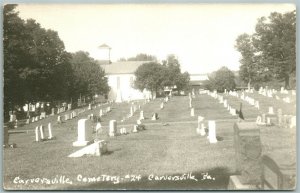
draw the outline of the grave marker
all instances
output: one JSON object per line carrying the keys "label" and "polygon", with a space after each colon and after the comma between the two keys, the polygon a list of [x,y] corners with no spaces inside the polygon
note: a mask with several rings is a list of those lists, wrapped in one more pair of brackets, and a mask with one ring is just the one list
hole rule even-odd
{"label": "grave marker", "polygon": [[190,116],[191,115],[193,118],[195,116],[194,109],[195,108],[191,108]]}
{"label": "grave marker", "polygon": [[78,122],[78,136],[77,141],[73,142],[73,146],[85,146],[89,143],[88,142],[92,140],[92,127],[91,122],[87,119],[80,119]]}
{"label": "grave marker", "polygon": [[39,140],[39,128],[40,127],[36,126],[35,131],[35,141],[38,142]]}
{"label": "grave marker", "polygon": [[144,115],[143,111],[140,111],[140,118],[138,119],[143,120],[144,118],[145,120]]}
{"label": "grave marker", "polygon": [[50,139],[53,139],[52,132],[52,130],[51,123],[48,123],[48,136],[49,134],[48,139],[52,140]]}
{"label": "grave marker", "polygon": [[209,120],[208,123],[209,130],[208,134],[207,138],[208,137],[210,143],[217,143],[216,134],[216,125],[215,121]]}
{"label": "grave marker", "polygon": [[44,140],[44,130],[43,125],[40,125],[39,131],[40,129],[41,140]]}
{"label": "grave marker", "polygon": [[109,136],[112,137],[116,136],[117,130],[117,124],[116,120],[110,120],[109,125]]}

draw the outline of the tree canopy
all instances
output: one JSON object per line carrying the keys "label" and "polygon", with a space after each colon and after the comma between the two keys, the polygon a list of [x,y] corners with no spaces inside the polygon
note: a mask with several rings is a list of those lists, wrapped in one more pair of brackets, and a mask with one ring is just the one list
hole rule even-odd
{"label": "tree canopy", "polygon": [[272,80],[284,81],[286,88],[295,87],[296,69],[296,11],[292,11],[284,14],[275,12],[271,13],[269,17],[263,17],[259,18],[255,29],[255,33],[251,35],[243,34],[237,38],[235,46],[242,56],[240,70],[240,75],[244,81],[250,83],[251,81],[256,82],[264,82]]}
{"label": "tree canopy", "polygon": [[212,73],[209,77],[209,79],[204,82],[204,87],[209,90],[214,91],[212,90],[216,90],[219,92],[224,92],[225,89],[230,90],[231,90],[235,89],[236,85],[235,80],[235,76],[233,72],[226,67],[221,67],[220,69]]}
{"label": "tree canopy", "polygon": [[[108,91],[107,81],[104,77],[104,72],[96,62],[84,53],[79,53],[71,54],[66,51],[63,42],[59,37],[57,32],[49,29],[44,29],[34,19],[29,19],[25,21],[21,19],[15,9],[17,5],[11,4],[4,5],[3,36],[4,62],[4,110],[6,118],[8,110],[13,109],[17,106],[21,107],[26,103],[41,101],[47,102],[60,101],[66,101],[70,100],[72,95],[76,97],[79,91],[84,90],[83,94],[89,95],[96,94],[102,94]],[[84,87],[76,87],[79,85],[82,86],[84,81]],[[85,77],[79,76],[83,73]]]}
{"label": "tree canopy", "polygon": [[187,88],[190,78],[188,72],[182,73],[181,74],[180,65],[177,59],[169,62],[166,62],[162,64],[155,62],[146,63],[142,65],[136,70],[135,74],[136,78],[135,83],[135,87],[142,91],[142,90],[146,89],[151,91],[154,92],[158,92],[159,90],[163,90],[166,87],[172,88],[176,88],[178,90],[183,90]]}

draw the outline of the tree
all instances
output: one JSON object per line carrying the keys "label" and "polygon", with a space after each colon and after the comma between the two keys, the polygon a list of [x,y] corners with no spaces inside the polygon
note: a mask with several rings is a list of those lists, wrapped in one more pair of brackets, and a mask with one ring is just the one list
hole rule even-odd
{"label": "tree", "polygon": [[69,56],[64,48],[64,44],[59,38],[57,32],[51,30],[47,30],[42,27],[32,19],[25,21],[20,18],[15,10],[17,5],[8,4],[4,6],[4,18],[3,25],[4,31],[3,35],[4,61],[4,107],[5,117],[7,117],[7,113],[9,109],[14,109],[15,105],[21,107],[26,103],[40,101],[49,101],[67,99],[69,92],[68,87],[70,84],[71,70],[69,62]]}
{"label": "tree", "polygon": [[206,88],[207,89],[213,91],[211,90],[216,90],[219,92],[224,92],[225,89],[230,90],[231,90],[235,89],[236,85],[235,82],[234,78],[235,79],[234,73],[231,71],[226,67],[221,67],[220,69],[210,75],[208,80],[206,81],[205,81],[204,85]]}
{"label": "tree", "polygon": [[[137,54],[135,57],[131,57],[126,60],[128,61],[157,61],[157,58],[155,56],[149,55],[143,53],[139,53],[141,54]],[[122,58],[119,60],[123,61],[126,59]]]}
{"label": "tree", "polygon": [[107,94],[109,90],[107,79],[105,76],[105,73],[103,69],[97,63],[93,58],[89,57],[89,54],[86,52],[80,51],[73,54],[72,53],[71,63],[74,76],[72,94],[74,97],[78,97],[81,95],[83,95],[91,97],[95,95],[96,94]]}
{"label": "tree", "polygon": [[[286,88],[290,88],[291,84],[295,87],[296,71],[296,11],[292,11],[284,14],[273,12],[268,18],[264,17],[259,18],[253,35],[242,35],[238,37],[236,47],[242,56],[241,63],[241,69],[240,73],[243,80],[250,82],[254,80],[264,82],[272,80],[284,81]],[[256,72],[257,75],[252,74]]]}
{"label": "tree", "polygon": [[146,89],[152,92],[152,93],[157,92],[158,92],[159,89],[163,89],[164,85],[163,87],[162,83],[164,79],[165,68],[160,64],[155,62],[150,62],[148,63],[142,64],[142,65],[138,67],[134,74],[136,78],[134,82],[134,86],[141,91],[144,91],[142,90]]}

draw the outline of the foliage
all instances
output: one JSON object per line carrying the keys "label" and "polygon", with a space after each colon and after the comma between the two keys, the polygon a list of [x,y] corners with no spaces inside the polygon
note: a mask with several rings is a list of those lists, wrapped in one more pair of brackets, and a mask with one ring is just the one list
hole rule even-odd
{"label": "foliage", "polygon": [[139,54],[138,53],[135,57],[131,57],[126,60],[125,58],[120,58],[119,61],[155,61],[156,63],[157,59],[155,56],[154,56],[142,53]]}
{"label": "foliage", "polygon": [[169,61],[170,62],[166,62],[162,65],[158,63],[154,62],[148,63],[143,65],[139,67],[135,73],[136,78],[135,83],[135,87],[142,91],[142,90],[147,89],[153,92],[157,92],[158,90],[162,90],[166,87],[172,88],[176,88],[178,90],[184,90],[188,85],[190,78],[189,79],[189,74],[187,72],[183,73],[181,73],[180,66],[178,60],[172,57],[168,57]]}
{"label": "foliage", "polygon": [[103,69],[97,63],[93,58],[89,57],[89,54],[85,52],[81,51],[80,51],[73,54],[72,55],[71,62],[72,68],[74,75],[73,87],[72,92],[72,96],[77,97],[81,95],[85,95],[91,97],[96,94],[106,94],[109,90],[107,79],[105,76],[105,73]]}
{"label": "foliage", "polygon": [[204,82],[204,87],[209,90],[214,91],[212,90],[216,90],[219,92],[224,92],[225,89],[230,90],[236,89],[235,88],[236,86],[234,73],[231,71],[226,67],[221,67],[220,69],[213,73],[209,76],[209,79]]}
{"label": "foliage", "polygon": [[245,34],[241,35],[237,38],[236,45],[237,50],[241,53],[242,57],[241,62],[240,74],[245,81],[252,82],[250,81],[259,82],[265,82],[275,80],[284,81],[286,89],[292,86],[295,86],[296,68],[296,11],[292,11],[284,14],[273,12],[268,18],[264,17],[259,18],[256,27],[256,32],[252,35],[247,35]]}
{"label": "foliage", "polygon": [[140,66],[138,68],[135,72],[135,76],[136,78],[134,84],[136,88],[142,91],[145,89],[149,90],[152,92],[156,92],[160,89],[163,89],[163,85],[161,83],[163,82],[164,78],[165,68],[161,65],[159,63],[153,62],[149,62],[151,63],[147,63],[143,64]]}
{"label": "foliage", "polygon": [[16,106],[21,106],[25,103],[37,101],[47,101],[68,99],[69,93],[68,86],[69,84],[71,72],[69,62],[69,55],[64,49],[64,44],[59,38],[57,32],[51,30],[47,30],[43,28],[32,19],[25,21],[20,18],[15,10],[17,5],[8,4],[4,6],[3,36],[4,58],[4,103],[5,115],[9,109],[12,109]]}

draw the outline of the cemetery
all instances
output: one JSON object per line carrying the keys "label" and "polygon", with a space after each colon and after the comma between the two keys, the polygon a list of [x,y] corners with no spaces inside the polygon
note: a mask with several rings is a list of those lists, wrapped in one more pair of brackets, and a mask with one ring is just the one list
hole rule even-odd
{"label": "cemetery", "polygon": [[[291,91],[278,91],[262,88],[258,91],[250,90],[217,92],[205,91],[193,92],[186,96],[170,96],[148,100],[140,100],[117,103],[111,102],[87,105],[76,109],[69,108],[62,113],[51,115],[42,115],[46,118],[8,130],[5,136],[4,161],[4,185],[10,189],[55,189],[59,190],[70,189],[210,189],[222,190],[227,189],[234,189],[257,190],[269,187],[275,189],[291,189],[295,188],[296,172],[296,95]],[[15,148],[9,148],[10,144],[14,144]]]}
{"label": "cemetery", "polygon": [[161,3],[147,4],[100,3],[91,5],[84,4],[4,4],[3,9],[3,114],[3,189],[7,191],[36,190],[225,190],[232,191],[295,190],[297,178],[297,134],[296,35],[296,7],[293,3],[243,4]]}

